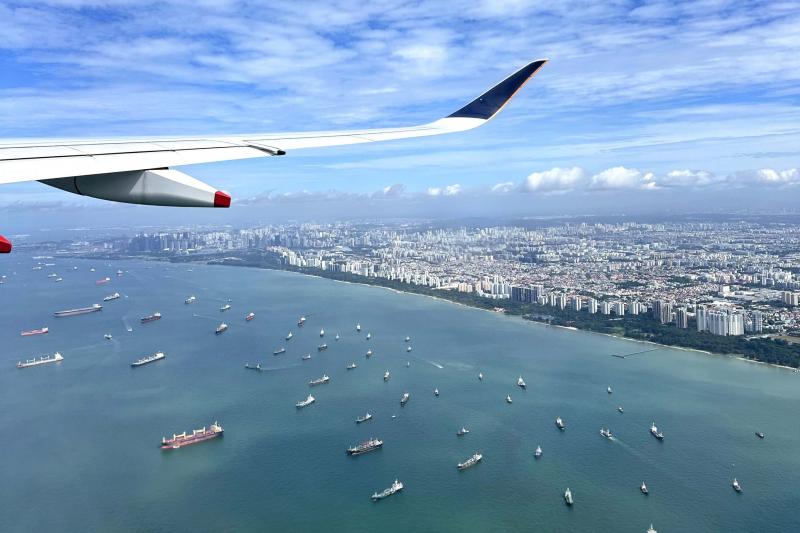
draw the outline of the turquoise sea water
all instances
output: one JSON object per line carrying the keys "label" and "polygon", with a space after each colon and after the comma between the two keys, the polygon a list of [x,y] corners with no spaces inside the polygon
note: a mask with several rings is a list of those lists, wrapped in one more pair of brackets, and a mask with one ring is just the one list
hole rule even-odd
{"label": "turquoise sea water", "polygon": [[[56,266],[32,272],[33,258],[15,253],[0,264],[7,283],[0,285],[0,424],[7,430],[0,455],[0,531],[468,531],[591,531],[644,532],[652,521],[658,531],[800,531],[800,423],[800,374],[725,357],[666,349],[621,359],[609,356],[650,348],[639,343],[545,326],[427,298],[288,273],[229,267],[183,266],[136,261],[111,263],[55,259]],[[162,436],[207,425],[217,419],[225,428],[225,437],[168,453],[157,448]],[[93,315],[55,319],[52,311],[89,305],[116,291],[124,296]],[[16,361],[59,350],[65,359],[61,364],[16,370]],[[371,436],[385,440],[382,450],[352,459],[344,449]],[[309,393],[308,381],[326,372],[332,382],[312,389],[318,402],[300,411],[293,406]],[[368,498],[398,477],[407,486],[403,492],[376,504]],[[167,360],[131,370],[129,362],[161,349]],[[462,473],[455,466],[479,450],[484,462]],[[165,316],[158,322],[140,326],[138,318],[158,310]],[[24,338],[18,332],[49,325],[50,334]],[[647,433],[653,420],[667,436],[659,443]],[[329,349],[318,355],[319,329],[324,328]],[[562,492],[570,486],[576,505],[565,507]],[[262,362],[262,373],[243,369],[244,362]],[[375,418],[357,426],[354,419],[369,410]],[[215,337],[214,328],[224,319],[231,329]],[[736,495],[729,484],[737,476],[745,492]],[[526,392],[514,386],[520,373],[529,384]],[[616,435],[610,441],[598,435],[602,425]],[[555,429],[555,416],[565,419],[566,432]],[[65,280],[57,284],[45,276],[57,271]],[[405,353],[405,335],[412,336],[413,352]],[[95,287],[94,280],[110,275],[110,284]],[[412,396],[402,409],[398,401],[405,390]],[[472,432],[460,438],[454,434],[463,424]],[[643,479],[651,491],[645,498],[638,490]],[[545,451],[538,462],[532,456],[537,444]],[[301,314],[309,317],[305,328],[295,326]],[[192,293],[198,298],[194,306],[182,303]],[[271,355],[281,345],[288,349],[284,356]],[[247,324],[243,317],[252,310],[257,318]],[[233,309],[218,311],[229,298]]]}

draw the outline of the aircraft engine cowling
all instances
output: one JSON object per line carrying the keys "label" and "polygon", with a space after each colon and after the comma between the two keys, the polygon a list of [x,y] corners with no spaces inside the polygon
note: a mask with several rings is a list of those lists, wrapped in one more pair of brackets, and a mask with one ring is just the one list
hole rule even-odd
{"label": "aircraft engine cowling", "polygon": [[184,173],[170,169],[155,169],[80,176],[42,180],[42,183],[76,194],[112,201],[136,204],[185,207],[230,207],[231,198],[227,193],[218,190]]}

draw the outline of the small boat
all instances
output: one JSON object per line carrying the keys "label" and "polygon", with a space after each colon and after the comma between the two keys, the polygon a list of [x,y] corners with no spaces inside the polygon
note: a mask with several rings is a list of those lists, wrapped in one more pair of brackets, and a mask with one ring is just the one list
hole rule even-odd
{"label": "small boat", "polygon": [[510,404],[512,403],[512,399],[511,399],[510,395],[507,395],[506,400],[506,402]]}
{"label": "small boat", "polygon": [[737,492],[740,493],[742,492],[742,489],[737,479],[738,478],[734,478],[732,484],[733,489]]}
{"label": "small boat", "polygon": [[434,394],[437,398],[439,395],[439,391],[437,387],[435,390],[434,388]]}
{"label": "small boat", "polygon": [[366,358],[368,358],[372,356],[373,354],[372,350],[368,350],[366,353]]}
{"label": "small boat", "polygon": [[186,299],[185,299],[184,303],[187,305],[194,303],[196,301],[196,297],[193,295],[189,295],[191,296]]}
{"label": "small boat", "polygon": [[286,349],[282,347],[273,352],[273,355],[278,355],[282,354],[286,352]]}
{"label": "small boat", "polygon": [[[123,271],[121,270],[117,270],[116,274],[117,276],[121,276],[123,275]],[[77,267],[76,268],[77,270]]]}
{"label": "small boat", "polygon": [[385,371],[383,378],[384,381],[388,381],[390,378],[390,373],[387,369],[387,371]]}
{"label": "small boat", "polygon": [[659,431],[654,422],[653,422],[650,429],[650,432],[655,438],[659,440],[663,440],[665,438],[664,437],[663,433]]}
{"label": "small boat", "polygon": [[622,406],[618,406],[618,409],[617,407],[618,412],[623,413],[624,411]]}
{"label": "small boat", "polygon": [[317,349],[319,350],[317,351],[323,351],[327,349],[328,348],[327,344],[323,343],[324,344],[319,345]]}
{"label": "small boat", "polygon": [[526,384],[524,380],[521,375],[518,377],[517,386],[523,389],[526,389]]}
{"label": "small boat", "polygon": [[410,361],[407,361],[406,367],[408,367],[406,368],[410,367]]}
{"label": "small boat", "polygon": [[95,268],[90,268],[90,272],[94,272],[96,271]]}
{"label": "small boat", "polygon": [[231,307],[231,305],[227,303],[220,308],[220,312],[223,312],[229,310]]}
{"label": "small boat", "polygon": [[48,278],[57,278],[58,276],[57,274],[53,273],[47,275]]}
{"label": "small boat", "polygon": [[459,430],[458,430],[456,434],[457,436],[461,436],[465,435],[469,433],[469,430],[464,427],[463,427]]}
{"label": "small boat", "polygon": [[406,351],[409,352],[411,351],[411,346],[406,346]]}
{"label": "small boat", "polygon": [[542,455],[542,451],[541,446],[537,446],[537,447],[534,453],[534,457],[537,459],[541,457]]}
{"label": "small boat", "polygon": [[640,492],[641,490],[642,494],[647,495],[649,492],[647,487],[644,481],[643,481],[640,487]]}
{"label": "small boat", "polygon": [[255,371],[260,371],[262,370],[260,364],[260,363],[253,365],[246,363],[245,366],[246,369],[257,370]]}
{"label": "small boat", "polygon": [[460,470],[464,470],[473,466],[480,462],[482,459],[482,454],[476,452],[476,453],[472,455],[469,459],[462,463],[458,463],[457,468]]}
{"label": "small boat", "polygon": [[293,335],[292,331],[291,333],[290,331],[285,338],[286,341],[288,341],[292,339]]}
{"label": "small boat", "polygon": [[321,329],[319,335],[320,337],[324,337],[325,334],[324,329]]}
{"label": "small boat", "polygon": [[219,335],[226,331],[228,328],[227,324],[223,323],[222,323],[216,328],[215,333],[217,335]]}
{"label": "small boat", "polygon": [[104,335],[104,339],[109,340],[113,339],[112,338],[112,335],[107,333],[107,334]]}
{"label": "small boat", "polygon": [[407,403],[410,398],[410,394],[407,392],[405,392],[401,398],[400,403],[401,406],[403,406]]}
{"label": "small boat", "polygon": [[303,408],[315,402],[315,399],[310,393],[307,398],[304,400],[297,402],[296,405],[297,408]]}
{"label": "small boat", "polygon": [[366,340],[370,340],[371,338],[371,333],[368,333],[366,336]]}
{"label": "small boat", "polygon": [[483,374],[481,373],[478,374],[478,379],[482,381],[483,379]]}
{"label": "small boat", "polygon": [[309,386],[316,386],[329,383],[330,379],[326,374],[323,374],[323,376],[319,378],[309,381]]}
{"label": "small boat", "polygon": [[58,282],[62,282],[63,280],[63,278],[62,277],[58,277],[53,281]]}
{"label": "small boat", "polygon": [[311,359],[311,355],[309,352],[301,357],[302,360],[307,360]]}
{"label": "small boat", "polygon": [[374,501],[378,501],[394,494],[403,489],[404,485],[396,479],[390,487],[379,493],[375,492],[370,498]]}
{"label": "small boat", "polygon": [[339,334],[336,334],[335,339],[337,342],[340,338]]}
{"label": "small boat", "polygon": [[302,316],[304,317],[300,317],[297,323],[298,328],[299,327],[302,327],[306,321],[306,317]]}
{"label": "small boat", "polygon": [[255,314],[252,312],[250,312],[245,318],[248,322],[253,320],[255,318]]}
{"label": "small boat", "polygon": [[564,494],[564,498],[567,505],[569,506],[573,505],[573,497],[571,492],[569,488],[567,488]]}
{"label": "small boat", "polygon": [[356,331],[359,332],[361,331],[361,327],[360,323],[357,323],[356,327]]}
{"label": "small boat", "polygon": [[557,417],[555,421],[555,423],[559,430],[565,430],[565,425],[560,417]]}
{"label": "small boat", "polygon": [[762,432],[759,431],[755,433],[757,437],[761,438],[759,439],[763,439],[765,438],[765,434]]}
{"label": "small boat", "polygon": [[610,386],[608,387],[607,388],[607,392],[608,394],[612,394],[613,392],[612,388]]}
{"label": "small boat", "polygon": [[371,419],[372,419],[372,415],[368,412],[363,416],[358,417],[355,421],[358,424],[365,422]]}
{"label": "small boat", "polygon": [[601,428],[600,432],[601,436],[603,436],[609,439],[613,438],[612,437],[612,434],[610,430],[610,429]]}
{"label": "small boat", "polygon": [[409,342],[411,341],[411,337],[407,336],[405,338],[405,342]]}
{"label": "small boat", "polygon": [[346,369],[349,370],[355,369],[357,366],[355,362],[351,362],[351,363],[347,365]]}
{"label": "small boat", "polygon": [[120,293],[116,292],[103,298],[103,301],[110,301],[121,298],[120,297]]}
{"label": "small boat", "polygon": [[651,523],[646,533],[658,533],[657,530],[655,530],[652,523]]}

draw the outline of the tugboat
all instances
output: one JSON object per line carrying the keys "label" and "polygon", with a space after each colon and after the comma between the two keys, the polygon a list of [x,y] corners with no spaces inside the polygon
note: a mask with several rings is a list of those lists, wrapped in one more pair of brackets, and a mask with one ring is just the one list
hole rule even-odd
{"label": "tugboat", "polygon": [[220,312],[223,312],[229,310],[231,307],[231,305],[227,303],[220,308]]}
{"label": "tugboat", "polygon": [[372,438],[354,446],[349,447],[347,450],[348,455],[355,456],[367,453],[378,449],[383,446],[383,441],[376,438]]}
{"label": "tugboat", "polygon": [[368,412],[363,416],[359,417],[355,420],[357,424],[359,424],[367,421],[371,419],[372,415]]}
{"label": "tugboat", "polygon": [[328,348],[327,344],[323,343],[324,344],[319,345],[317,349],[319,350],[317,351],[323,351],[327,349]]}
{"label": "tugboat", "polygon": [[434,390],[434,394],[437,398],[439,396],[439,392],[438,388],[435,388]]}
{"label": "tugboat", "polygon": [[483,379],[483,374],[479,372],[478,377],[478,379],[482,381]]}
{"label": "tugboat", "polygon": [[572,494],[569,488],[567,488],[564,494],[564,498],[566,503],[566,505],[570,506],[573,505],[573,499]]}
{"label": "tugboat", "polygon": [[245,366],[246,369],[257,370],[255,371],[260,371],[262,370],[260,364],[260,363],[253,365],[246,363]]}
{"label": "tugboat", "polygon": [[346,369],[349,370],[355,369],[357,366],[355,362],[351,362],[351,363],[347,365]]}
{"label": "tugboat", "polygon": [[307,398],[304,400],[300,401],[296,403],[296,408],[303,408],[315,402],[315,399],[310,393]]}
{"label": "tugboat", "polygon": [[457,431],[456,435],[458,436],[462,436],[467,434],[468,432],[469,434],[469,430],[464,427],[461,428],[461,429]]}
{"label": "tugboat", "polygon": [[401,406],[403,406],[407,403],[410,398],[410,394],[407,392],[405,392],[401,398],[400,403]]}
{"label": "tugboat", "polygon": [[384,374],[383,379],[385,382],[389,380],[390,378],[390,373],[387,369]]}
{"label": "tugboat", "polygon": [[659,431],[654,422],[653,422],[650,429],[650,433],[657,439],[659,440],[663,440],[665,438],[664,437],[663,433]]}
{"label": "tugboat", "polygon": [[373,354],[372,350],[368,350],[366,353],[366,358],[370,358]]}
{"label": "tugboat", "polygon": [[510,404],[512,403],[512,399],[511,399],[510,395],[507,395],[506,400],[506,402]]}
{"label": "tugboat", "polygon": [[378,501],[394,494],[399,491],[401,491],[404,487],[403,483],[396,479],[390,487],[379,493],[375,492],[370,498],[374,501]]}
{"label": "tugboat", "polygon": [[640,491],[645,495],[648,495],[649,492],[647,487],[644,481],[643,481],[640,487]]}
{"label": "tugboat", "polygon": [[610,430],[610,429],[601,428],[600,432],[601,436],[603,436],[609,439],[611,439],[613,435],[612,434]]}
{"label": "tugboat", "polygon": [[324,337],[325,333],[323,328],[322,330],[321,328],[319,336],[322,337]]}
{"label": "tugboat", "polygon": [[292,331],[291,333],[290,331],[285,338],[286,341],[288,341],[292,339],[293,335]]}
{"label": "tugboat", "polygon": [[737,479],[738,478],[734,478],[732,484],[733,489],[738,493],[742,493],[742,489]]}
{"label": "tugboat", "polygon": [[297,325],[298,327],[302,327],[306,321],[306,317],[303,316],[299,318]]}
{"label": "tugboat", "polygon": [[276,356],[282,354],[286,352],[286,348],[282,347],[273,352],[273,355]]}
{"label": "tugboat", "polygon": [[323,376],[319,378],[309,381],[309,386],[316,386],[324,384],[327,384],[330,380],[329,376],[325,374],[323,374]]}
{"label": "tugboat", "polygon": [[482,460],[482,454],[476,452],[476,453],[472,455],[469,459],[462,463],[458,463],[457,468],[460,470],[464,470],[469,468],[475,465]]}
{"label": "tugboat", "polygon": [[216,328],[215,333],[217,335],[219,335],[226,331],[228,328],[227,324],[223,323],[222,323]]}
{"label": "tugboat", "polygon": [[311,355],[309,352],[301,357],[302,360],[307,360],[311,359]]}
{"label": "tugboat", "polygon": [[537,447],[534,453],[534,456],[537,460],[538,459],[542,456],[542,450],[540,446],[537,446]]}
{"label": "tugboat", "polygon": [[763,439],[765,438],[765,434],[762,432],[758,431],[754,434],[757,434],[755,435],[761,439]]}
{"label": "tugboat", "polygon": [[521,375],[520,375],[517,382],[517,386],[523,389],[526,389],[526,384],[524,380]]}
{"label": "tugboat", "polygon": [[555,421],[555,423],[559,430],[564,431],[565,429],[565,425],[560,417],[557,417]]}
{"label": "tugboat", "polygon": [[623,413],[624,411],[622,406],[618,406],[618,409],[617,407],[618,412]]}
{"label": "tugboat", "polygon": [[255,314],[252,312],[250,312],[245,318],[248,322],[253,320],[255,318]]}

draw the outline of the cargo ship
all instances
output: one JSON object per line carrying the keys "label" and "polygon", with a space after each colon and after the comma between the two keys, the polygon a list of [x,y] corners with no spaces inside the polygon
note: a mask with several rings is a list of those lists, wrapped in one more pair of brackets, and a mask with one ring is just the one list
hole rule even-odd
{"label": "cargo ship", "polygon": [[223,333],[228,329],[228,325],[224,323],[221,323],[215,330],[215,335],[219,335]]}
{"label": "cargo ship", "polygon": [[172,438],[168,439],[162,436],[162,441],[160,447],[163,450],[177,449],[182,447],[216,438],[223,435],[224,429],[216,421],[207,428],[195,429],[190,435],[185,432],[181,434],[173,434]]}
{"label": "cargo ship", "polygon": [[378,501],[385,498],[390,496],[402,490],[404,487],[403,483],[396,479],[391,486],[379,493],[375,492],[370,498],[374,501]]}
{"label": "cargo ship", "polygon": [[96,312],[102,310],[102,306],[99,304],[94,304],[90,307],[79,308],[54,312],[54,317],[64,317],[75,316],[90,313]]}
{"label": "cargo ship", "polygon": [[315,386],[319,385],[326,384],[330,381],[330,377],[325,374],[323,374],[323,376],[319,378],[309,381],[309,386]]}
{"label": "cargo ship", "polygon": [[367,453],[378,449],[383,446],[383,441],[376,438],[372,438],[368,440],[354,446],[349,447],[347,450],[347,455],[355,456]]}
{"label": "cargo ship", "polygon": [[17,368],[21,369],[45,364],[50,363],[59,362],[63,360],[63,356],[57,351],[53,356],[44,356],[37,359],[36,358],[18,362]]}
{"label": "cargo ship", "polygon": [[407,403],[410,398],[410,394],[407,392],[405,392],[402,396],[400,401],[400,405],[403,406]]}
{"label": "cargo ship", "polygon": [[105,297],[104,298],[103,300],[106,301],[110,301],[121,298],[120,297],[120,294],[116,292],[112,294]]}
{"label": "cargo ship", "polygon": [[304,400],[300,401],[296,403],[296,408],[303,408],[315,402],[315,399],[310,393],[307,398]]}
{"label": "cargo ship", "polygon": [[469,468],[475,465],[482,460],[482,454],[476,452],[476,453],[464,462],[462,463],[458,463],[457,468],[460,470],[464,470]]}
{"label": "cargo ship", "polygon": [[278,355],[282,354],[286,352],[286,349],[282,347],[272,353],[274,354],[272,355]]}
{"label": "cargo ship", "polygon": [[96,281],[96,285],[103,285],[109,283],[111,280],[111,278],[107,277],[104,278]]}
{"label": "cargo ship", "polygon": [[135,368],[141,366],[160,360],[165,359],[165,354],[162,352],[158,352],[146,357],[141,358],[132,363],[131,362],[131,367]]}
{"label": "cargo ship", "polygon": [[196,297],[193,295],[191,295],[191,296],[186,299],[185,299],[184,303],[187,305],[194,303],[196,301]]}
{"label": "cargo ship", "polygon": [[255,314],[252,312],[250,312],[245,318],[248,322],[253,320],[255,318]]}
{"label": "cargo ship", "polygon": [[21,336],[30,336],[44,334],[48,333],[49,331],[48,327],[44,327],[40,329],[35,329],[21,332]]}
{"label": "cargo ship", "polygon": [[143,324],[159,320],[163,317],[162,316],[159,311],[155,313],[141,318],[140,320],[141,324]]}
{"label": "cargo ship", "polygon": [[231,307],[231,305],[226,303],[227,304],[223,305],[220,309],[220,312],[223,312],[229,310]]}

